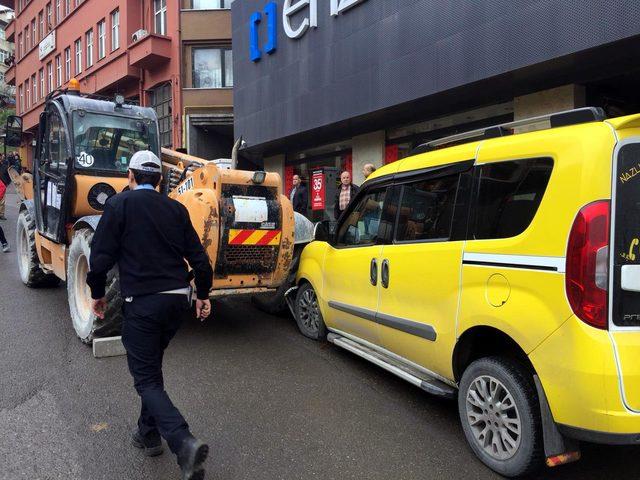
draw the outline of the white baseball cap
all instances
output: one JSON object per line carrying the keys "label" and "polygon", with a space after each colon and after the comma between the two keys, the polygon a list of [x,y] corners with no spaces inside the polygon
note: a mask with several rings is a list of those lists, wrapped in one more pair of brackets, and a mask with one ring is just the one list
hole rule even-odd
{"label": "white baseball cap", "polygon": [[152,152],[147,150],[135,152],[129,163],[129,169],[151,173],[161,173],[162,171],[160,159]]}

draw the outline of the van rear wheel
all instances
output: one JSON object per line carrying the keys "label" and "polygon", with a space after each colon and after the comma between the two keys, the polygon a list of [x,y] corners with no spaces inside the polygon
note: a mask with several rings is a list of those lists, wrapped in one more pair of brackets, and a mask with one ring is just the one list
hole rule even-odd
{"label": "van rear wheel", "polygon": [[461,378],[458,400],[459,413],[465,435],[473,451],[483,463],[502,475],[509,477],[517,477],[532,474],[543,465],[543,448],[540,413],[537,394],[531,374],[522,366],[513,360],[497,357],[488,357],[473,362],[466,370]]}
{"label": "van rear wheel", "polygon": [[93,231],[89,229],[80,229],[74,235],[69,251],[67,269],[67,286],[69,307],[74,330],[83,343],[90,344],[94,338],[120,335],[123,317],[122,312],[122,301],[119,290],[119,275],[115,267],[108,273],[105,294],[107,302],[104,319],[97,317],[92,311],[92,301],[90,289],[86,283],[86,279],[89,268],[90,246],[93,235]]}

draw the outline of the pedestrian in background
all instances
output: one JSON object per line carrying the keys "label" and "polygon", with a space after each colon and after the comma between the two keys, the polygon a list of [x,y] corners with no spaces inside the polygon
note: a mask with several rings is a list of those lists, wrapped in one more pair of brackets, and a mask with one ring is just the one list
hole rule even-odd
{"label": "pedestrian in background", "polygon": [[[1,226],[0,227],[0,245],[4,253],[10,252],[10,248],[6,238],[3,230]],[[6,192],[6,188],[3,182],[1,180],[0,182],[0,198],[4,198],[5,192]]]}
{"label": "pedestrian in background", "polygon": [[337,220],[347,207],[351,201],[359,191],[359,187],[351,182],[351,175],[348,171],[344,171],[341,175],[341,184],[336,193],[334,212],[335,219]]}
{"label": "pedestrian in background", "polygon": [[161,437],[166,440],[170,449],[176,456],[185,480],[199,480],[204,478],[203,464],[208,454],[208,447],[193,436],[185,419],[172,402],[164,388],[162,365],[163,353],[179,328],[183,317],[190,307],[192,294],[186,261],[194,271],[197,298],[196,315],[202,320],[209,316],[211,308],[209,294],[213,279],[213,271],[205,251],[191,223],[187,209],[180,203],[155,191],[161,180],[161,162],[152,151],[139,151],[131,157],[128,174],[129,190],[109,198],[93,239],[87,283],[91,289],[94,313],[102,318],[106,309],[105,288],[108,272],[117,264],[119,269],[121,294],[124,299],[123,312],[122,342],[126,350],[129,369],[142,404],[137,428],[132,436],[132,444],[149,456],[159,455],[163,452]]}
{"label": "pedestrian in background", "polygon": [[299,175],[293,175],[293,185],[292,189],[290,193],[290,199],[292,203],[294,211],[306,216],[308,208],[308,193],[307,189]]}
{"label": "pedestrian in background", "polygon": [[362,172],[365,179],[367,179],[370,175],[376,171],[376,167],[373,164],[369,163],[363,166],[363,170]]}
{"label": "pedestrian in background", "polygon": [[5,214],[6,204],[6,188],[10,182],[10,178],[8,173],[9,163],[7,158],[5,158],[4,154],[0,154],[0,183],[3,183],[0,187],[0,220],[6,220]]}

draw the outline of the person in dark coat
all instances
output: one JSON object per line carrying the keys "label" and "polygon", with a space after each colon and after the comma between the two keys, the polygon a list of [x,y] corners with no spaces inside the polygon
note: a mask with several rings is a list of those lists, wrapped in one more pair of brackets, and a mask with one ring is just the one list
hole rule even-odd
{"label": "person in dark coat", "polygon": [[308,208],[308,192],[306,186],[302,182],[300,175],[293,175],[293,187],[290,193],[290,199],[292,203],[294,211],[306,216]]}
{"label": "person in dark coat", "polygon": [[183,471],[183,480],[201,480],[204,476],[203,463],[208,453],[208,446],[193,437],[186,421],[165,391],[162,369],[164,351],[180,327],[184,313],[189,310],[191,300],[190,275],[186,261],[193,270],[197,297],[196,314],[202,320],[209,316],[211,307],[209,296],[213,278],[213,269],[196,231],[193,227],[187,210],[182,204],[156,191],[161,179],[161,161],[152,151],[139,151],[132,156],[129,166],[129,190],[109,198],[93,238],[87,280],[93,299],[93,312],[102,319],[106,308],[105,289],[108,271],[118,264],[121,294],[124,300],[123,313],[122,342],[127,352],[127,363],[142,404],[138,425],[132,436],[132,444],[149,456],[160,455],[163,449],[160,437],[164,437]]}
{"label": "person in dark coat", "polygon": [[344,171],[341,175],[341,184],[336,193],[335,201],[334,214],[335,219],[337,220],[353,199],[357,194],[359,190],[358,186],[352,183],[351,179],[351,175],[348,171]]}

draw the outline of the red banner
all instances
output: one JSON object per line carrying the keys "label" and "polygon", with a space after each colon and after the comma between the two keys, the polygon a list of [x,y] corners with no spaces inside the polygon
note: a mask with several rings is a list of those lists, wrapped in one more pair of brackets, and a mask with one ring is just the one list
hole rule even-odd
{"label": "red banner", "polygon": [[316,211],[319,210],[324,210],[326,205],[325,196],[326,191],[325,178],[323,171],[314,171],[312,175],[311,188],[311,196],[312,210]]}

